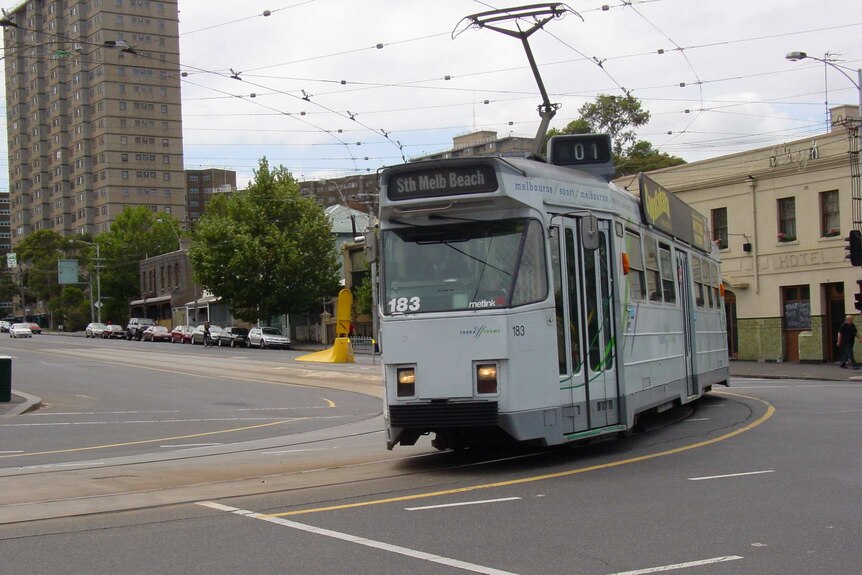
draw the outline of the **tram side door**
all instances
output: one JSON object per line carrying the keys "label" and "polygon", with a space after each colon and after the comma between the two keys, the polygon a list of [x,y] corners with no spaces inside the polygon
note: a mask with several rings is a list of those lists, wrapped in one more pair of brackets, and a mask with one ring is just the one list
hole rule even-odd
{"label": "tram side door", "polygon": [[589,407],[589,425],[591,429],[604,427],[619,423],[619,403],[615,312],[617,305],[613,283],[612,223],[606,220],[598,220],[599,247],[595,250],[581,249],[582,266],[582,316],[584,355],[584,370],[586,381],[587,403]]}
{"label": "tram side door", "polygon": [[552,228],[552,257],[555,261],[554,270],[559,368],[565,432],[570,433],[605,427],[619,423],[619,408],[615,327],[615,299],[613,287],[610,222],[600,220],[598,224],[599,248],[594,250],[583,249],[580,240],[580,218],[563,217],[563,226]]}
{"label": "tram side door", "polygon": [[684,357],[686,381],[686,390],[688,397],[696,394],[696,380],[694,366],[695,343],[694,332],[695,315],[691,290],[691,274],[688,263],[688,254],[677,249],[677,277],[679,288],[679,297],[682,313],[682,326],[684,349]]}

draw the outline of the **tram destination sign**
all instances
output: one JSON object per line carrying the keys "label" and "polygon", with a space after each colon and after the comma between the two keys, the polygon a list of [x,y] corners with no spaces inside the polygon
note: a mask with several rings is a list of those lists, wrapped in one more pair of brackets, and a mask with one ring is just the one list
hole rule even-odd
{"label": "tram destination sign", "polygon": [[401,200],[493,192],[498,188],[497,178],[493,166],[484,164],[445,165],[428,168],[393,172],[389,176],[387,182],[387,198],[394,201]]}
{"label": "tram destination sign", "polygon": [[671,192],[642,173],[638,175],[642,214],[646,223],[658,229],[707,253],[711,251],[711,240],[706,217],[693,209],[687,204],[678,198]]}

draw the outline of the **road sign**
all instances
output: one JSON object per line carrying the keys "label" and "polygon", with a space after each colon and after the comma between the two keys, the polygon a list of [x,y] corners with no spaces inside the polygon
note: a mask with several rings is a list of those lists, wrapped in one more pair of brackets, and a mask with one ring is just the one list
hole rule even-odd
{"label": "road sign", "polygon": [[16,268],[17,266],[17,254],[15,253],[8,253],[6,257],[7,261],[7,267],[10,268]]}
{"label": "road sign", "polygon": [[62,285],[74,284],[78,284],[78,261],[75,259],[60,259],[58,262],[58,283]]}

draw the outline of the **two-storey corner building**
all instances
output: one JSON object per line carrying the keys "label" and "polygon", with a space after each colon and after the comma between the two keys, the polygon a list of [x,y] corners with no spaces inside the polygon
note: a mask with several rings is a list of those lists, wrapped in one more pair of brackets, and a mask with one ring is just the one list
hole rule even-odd
{"label": "two-storey corner building", "polygon": [[186,220],[182,141],[177,0],[116,1],[112,0],[23,0],[7,13],[13,25],[4,26],[6,105],[7,110],[12,244],[36,230],[49,229],[64,235],[87,234],[93,236],[108,229],[125,207],[143,205],[158,213],[170,213],[180,221]]}
{"label": "two-storey corner building", "polygon": [[[771,146],[651,172],[650,177],[661,183],[708,218],[714,239],[721,249],[721,271],[725,283],[729,346],[734,357],[745,360],[805,362],[833,361],[838,357],[834,338],[845,314],[856,313],[854,303],[862,270],[846,261],[845,238],[852,228],[862,229],[862,221],[853,215],[862,209],[858,166],[859,158],[857,132],[859,113],[856,106],[833,108],[831,131]],[[636,177],[619,178],[616,184],[636,191]]]}

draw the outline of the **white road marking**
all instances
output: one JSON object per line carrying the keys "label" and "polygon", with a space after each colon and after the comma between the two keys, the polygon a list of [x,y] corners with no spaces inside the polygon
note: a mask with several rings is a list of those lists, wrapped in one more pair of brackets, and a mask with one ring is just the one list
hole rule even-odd
{"label": "white road marking", "polygon": [[718,557],[714,558],[671,565],[642,569],[611,574],[612,575],[644,575],[653,573],[664,572],[695,567],[743,559],[744,557],[732,555],[730,556]]}
{"label": "white road marking", "polygon": [[222,445],[222,443],[200,443],[198,444],[172,444],[160,445],[161,448],[179,448],[198,447],[215,446]]}
{"label": "white road marking", "polygon": [[404,508],[408,511],[414,511],[436,509],[452,507],[475,505],[508,501],[521,500],[521,497],[509,497],[507,498],[503,498],[487,500],[473,501],[456,503],[442,504],[430,506]]}
{"label": "white road marking", "polygon": [[232,418],[202,418],[180,419],[142,420],[99,421],[61,422],[23,423],[0,424],[0,427],[45,427],[58,426],[81,425],[132,424],[153,424],[203,422],[231,422],[254,421],[276,421],[280,419],[275,417],[236,417]]}
{"label": "white road marking", "polygon": [[445,557],[369,539],[327,529],[312,526],[280,518],[241,509],[229,507],[212,502],[197,502],[198,505],[247,517],[311,533],[410,557],[476,573],[480,573],[488,575],[516,575],[514,573]]}
{"label": "white road marking", "polygon": [[0,454],[9,454],[20,453],[24,453],[24,451],[22,450],[19,450],[15,451],[0,451]]}
{"label": "white road marking", "polygon": [[73,467],[86,466],[103,465],[106,463],[97,461],[97,462],[64,463],[53,464],[37,465],[28,466],[19,468],[20,469],[45,469],[59,467]]}
{"label": "white road marking", "polygon": [[690,418],[690,419],[683,420],[689,422],[695,422],[708,421],[712,418]]}
{"label": "white road marking", "polygon": [[698,477],[688,478],[689,480],[694,481],[729,478],[745,476],[763,474],[772,473],[776,470],[763,470],[761,471],[745,472],[732,474]]}

